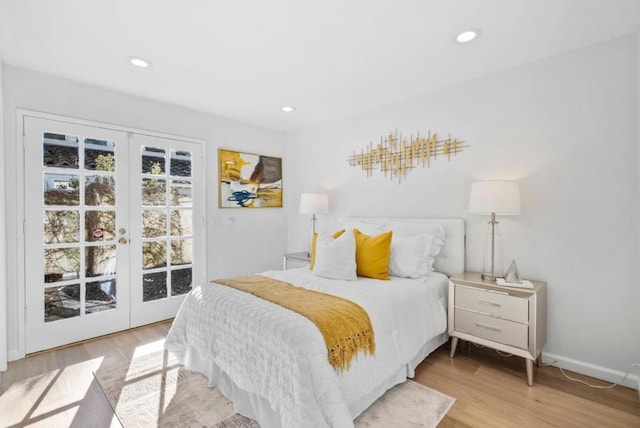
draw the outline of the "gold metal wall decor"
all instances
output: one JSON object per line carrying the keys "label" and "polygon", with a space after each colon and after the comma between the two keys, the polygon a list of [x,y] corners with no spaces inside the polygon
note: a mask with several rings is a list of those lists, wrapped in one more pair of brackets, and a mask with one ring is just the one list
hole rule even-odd
{"label": "gold metal wall decor", "polygon": [[348,158],[349,165],[353,167],[360,167],[369,177],[373,176],[373,171],[378,169],[391,179],[397,178],[399,182],[406,177],[407,171],[420,166],[429,168],[431,159],[435,160],[439,157],[445,158],[449,161],[469,145],[464,142],[450,136],[439,139],[437,133],[428,131],[426,138],[418,133],[415,137],[410,134],[408,139],[396,131],[380,138],[380,143],[376,144],[370,142],[366,149],[361,149],[360,153],[353,152],[353,155]]}

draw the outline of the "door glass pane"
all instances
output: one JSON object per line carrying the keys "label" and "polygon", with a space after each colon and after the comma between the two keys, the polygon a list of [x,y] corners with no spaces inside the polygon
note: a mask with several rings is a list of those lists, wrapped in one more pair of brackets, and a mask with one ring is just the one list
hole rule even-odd
{"label": "door glass pane", "polygon": [[85,138],[84,141],[84,149],[85,157],[84,159],[85,169],[110,172],[115,172],[115,143],[110,141]]}
{"label": "door glass pane", "polygon": [[52,133],[44,133],[43,138],[43,167],[69,168],[78,169],[78,137]]}
{"label": "door glass pane", "polygon": [[170,296],[184,295],[192,289],[192,268],[185,266],[179,269],[169,267],[193,264],[193,239],[183,239],[192,237],[194,232],[193,219],[193,193],[193,183],[190,179],[193,174],[193,156],[191,152],[177,149],[164,149],[148,146],[141,149],[142,207],[153,207],[153,209],[143,209],[141,213],[143,238],[151,238],[155,241],[142,242],[143,260],[143,269],[154,269],[153,273],[143,273],[144,292],[143,301],[149,301],[168,297],[169,282],[171,290]]}
{"label": "door glass pane", "polygon": [[54,206],[75,206],[79,205],[79,176],[75,174],[44,174],[43,184],[45,205]]}
{"label": "door glass pane", "polygon": [[87,175],[85,178],[85,205],[90,206],[115,206],[115,178],[110,176]]}
{"label": "door glass pane", "polygon": [[171,242],[171,265],[177,265],[188,264],[192,263],[192,239],[186,240],[177,240]]}
{"label": "door glass pane", "polygon": [[191,182],[187,181],[177,180],[173,180],[171,187],[171,205],[178,207],[188,207],[192,206],[192,193]]}
{"label": "door glass pane", "polygon": [[143,269],[149,269],[165,267],[167,266],[167,257],[166,252],[167,246],[166,242],[161,242],[156,241],[152,242],[147,242],[143,243]]}
{"label": "door glass pane", "polygon": [[80,263],[80,248],[70,248],[44,249],[44,282],[49,283],[75,279],[79,279]]}
{"label": "door glass pane", "polygon": [[165,159],[166,153],[164,149],[152,147],[142,147],[142,173],[146,174],[161,175],[165,175],[166,168],[165,167]]}
{"label": "door glass pane", "polygon": [[171,150],[170,175],[174,176],[187,177],[191,177],[191,153],[186,151],[179,151]]}
{"label": "door glass pane", "polygon": [[110,241],[115,239],[115,222],[116,216],[115,211],[85,211],[85,239],[87,242],[106,241]]}
{"label": "door glass pane", "polygon": [[45,210],[43,218],[44,232],[44,244],[68,243],[79,242],[79,211],[53,211]]}
{"label": "door glass pane", "polygon": [[116,274],[116,245],[106,245],[104,246],[90,246],[86,247],[86,277],[108,276]]}
{"label": "door glass pane", "polygon": [[86,289],[85,312],[87,314],[116,308],[116,279],[112,279],[107,281],[91,282],[86,282]]}
{"label": "door glass pane", "polygon": [[75,317],[80,315],[80,283],[71,285],[56,287],[48,287],[44,289],[45,322],[49,322],[67,318]]}
{"label": "door glass pane", "polygon": [[171,236],[192,236],[192,210],[172,210],[171,213]]}
{"label": "door glass pane", "polygon": [[165,270],[161,272],[144,274],[143,277],[143,301],[145,302],[159,299],[167,297],[167,274]]}
{"label": "door glass pane", "polygon": [[162,237],[166,236],[167,232],[167,227],[166,214],[164,211],[152,210],[144,210],[142,214],[143,232],[143,237],[146,238]]}
{"label": "door glass pane", "polygon": [[192,268],[188,268],[184,269],[173,270],[171,273],[171,295],[174,296],[188,293],[192,287]]}
{"label": "door glass pane", "polygon": [[166,180],[144,178],[142,181],[142,200],[144,206],[162,206],[166,205]]}

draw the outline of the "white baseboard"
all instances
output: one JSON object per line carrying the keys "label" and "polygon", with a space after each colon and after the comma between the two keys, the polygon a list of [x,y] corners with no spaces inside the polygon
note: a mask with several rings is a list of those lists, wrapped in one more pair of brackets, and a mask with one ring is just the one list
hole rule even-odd
{"label": "white baseboard", "polygon": [[[562,356],[543,352],[542,355],[542,362],[548,364],[578,373],[596,378],[601,380],[626,386],[633,389],[637,389],[640,395],[640,375],[634,374],[634,368],[623,382],[622,380],[626,372],[619,371]],[[640,370],[635,369],[635,374]]]}
{"label": "white baseboard", "polygon": [[19,350],[9,350],[8,355],[8,360],[9,362],[21,359],[25,357],[24,353],[23,355]]}

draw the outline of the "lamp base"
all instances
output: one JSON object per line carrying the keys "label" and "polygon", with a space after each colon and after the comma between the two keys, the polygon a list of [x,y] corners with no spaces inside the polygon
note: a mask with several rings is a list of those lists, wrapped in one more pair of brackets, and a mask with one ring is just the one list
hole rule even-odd
{"label": "lamp base", "polygon": [[495,282],[496,280],[499,276],[494,274],[486,273],[482,273],[481,276],[482,280],[486,281],[490,281]]}
{"label": "lamp base", "polygon": [[502,242],[499,224],[495,219],[495,213],[492,213],[491,219],[488,223],[488,227],[485,236],[482,271],[481,278],[485,281],[491,281],[495,283],[496,278],[503,276],[502,263]]}

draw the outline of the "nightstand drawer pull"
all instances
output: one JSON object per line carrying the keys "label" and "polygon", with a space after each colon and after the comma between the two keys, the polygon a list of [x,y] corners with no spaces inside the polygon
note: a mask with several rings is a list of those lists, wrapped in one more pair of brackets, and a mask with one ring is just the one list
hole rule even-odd
{"label": "nightstand drawer pull", "polygon": [[481,299],[477,299],[477,302],[481,304],[489,305],[493,307],[499,307],[503,306],[501,304],[486,300]]}
{"label": "nightstand drawer pull", "polygon": [[482,328],[496,332],[501,332],[502,330],[502,329],[484,324],[479,323],[475,323],[476,326]]}

